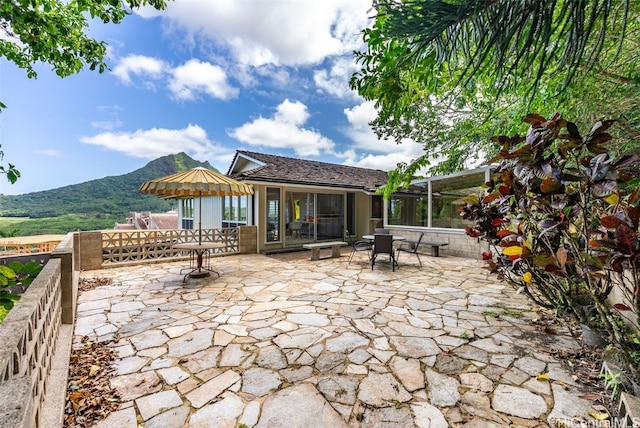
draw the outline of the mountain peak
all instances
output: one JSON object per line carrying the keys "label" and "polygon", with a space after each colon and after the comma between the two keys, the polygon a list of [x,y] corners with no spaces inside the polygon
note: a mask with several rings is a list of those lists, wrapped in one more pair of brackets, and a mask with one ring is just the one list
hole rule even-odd
{"label": "mountain peak", "polygon": [[[197,167],[203,167],[218,172],[208,161],[202,162],[194,160],[185,153],[164,156],[151,161],[143,167],[129,173],[117,176],[111,176],[49,190],[17,195],[0,195],[0,216],[40,218],[47,217],[57,217],[69,214],[77,214],[90,217],[112,217],[124,220],[129,212],[140,212],[144,211],[163,212],[171,208],[171,203],[154,195],[142,194],[138,189],[143,182],[163,177]],[[78,226],[71,230],[77,230]]]}
{"label": "mountain peak", "polygon": [[144,170],[157,172],[157,177],[152,177],[151,179],[183,171],[197,167],[203,167],[218,172],[208,161],[202,162],[195,160],[183,152],[181,152],[176,154],[164,156],[151,161],[144,167],[133,172]]}

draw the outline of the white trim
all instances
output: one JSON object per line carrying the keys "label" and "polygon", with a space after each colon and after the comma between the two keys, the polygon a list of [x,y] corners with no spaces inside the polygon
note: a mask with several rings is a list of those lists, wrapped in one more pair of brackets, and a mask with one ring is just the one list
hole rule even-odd
{"label": "white trim", "polygon": [[486,166],[468,170],[460,171],[445,175],[434,176],[430,177],[425,177],[417,179],[411,181],[411,184],[416,184],[423,183],[429,181],[433,181],[451,178],[467,175],[471,175],[476,174],[481,172],[490,173],[492,166]]}
{"label": "white trim", "polygon": [[291,189],[309,189],[313,190],[313,193],[333,193],[342,191],[343,192],[352,192],[354,193],[359,192],[370,196],[373,195],[377,195],[377,193],[359,188],[341,187],[324,185],[298,184],[294,183],[272,182],[248,180],[242,180],[243,183],[250,184],[254,186],[258,185],[268,187],[280,187],[286,190]]}

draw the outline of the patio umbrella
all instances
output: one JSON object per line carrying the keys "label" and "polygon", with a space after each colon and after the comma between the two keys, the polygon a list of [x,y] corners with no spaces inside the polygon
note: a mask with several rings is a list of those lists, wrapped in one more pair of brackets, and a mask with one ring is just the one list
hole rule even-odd
{"label": "patio umbrella", "polygon": [[[159,196],[170,197],[196,197],[200,198],[203,196],[240,196],[253,194],[253,190],[252,186],[235,180],[211,170],[201,167],[197,167],[192,169],[156,179],[147,181],[140,186],[139,190],[144,193],[155,194]],[[202,204],[200,199],[199,204],[199,233],[198,243],[202,242],[202,229],[201,224]]]}

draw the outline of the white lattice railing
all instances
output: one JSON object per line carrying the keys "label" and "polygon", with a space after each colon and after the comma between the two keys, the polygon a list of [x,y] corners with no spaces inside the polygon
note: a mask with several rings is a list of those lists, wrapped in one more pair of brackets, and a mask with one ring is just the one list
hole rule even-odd
{"label": "white lattice railing", "polygon": [[239,228],[219,228],[218,229],[184,230],[125,231],[102,231],[102,245],[103,263],[111,263],[134,262],[147,260],[173,258],[185,255],[183,250],[175,250],[171,247],[177,243],[196,242],[200,239],[204,242],[224,242],[225,247],[215,250],[215,253],[231,254],[239,252]]}

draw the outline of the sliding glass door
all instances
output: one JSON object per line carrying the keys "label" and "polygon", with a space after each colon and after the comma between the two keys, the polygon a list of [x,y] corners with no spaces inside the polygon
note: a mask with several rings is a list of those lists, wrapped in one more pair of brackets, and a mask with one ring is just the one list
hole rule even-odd
{"label": "sliding glass door", "polygon": [[287,230],[287,242],[309,242],[315,240],[316,195],[314,193],[300,192],[286,192],[285,213],[285,219]]}
{"label": "sliding glass door", "polygon": [[285,221],[287,229],[286,237],[287,243],[293,244],[318,240],[342,240],[344,233],[344,194],[337,194],[302,192],[286,192],[285,200]]}
{"label": "sliding glass door", "polygon": [[319,193],[317,196],[317,240],[342,240],[344,235],[344,194],[325,194]]}

